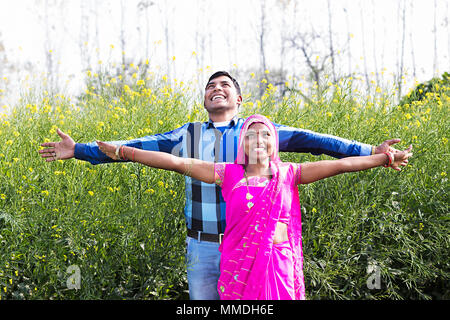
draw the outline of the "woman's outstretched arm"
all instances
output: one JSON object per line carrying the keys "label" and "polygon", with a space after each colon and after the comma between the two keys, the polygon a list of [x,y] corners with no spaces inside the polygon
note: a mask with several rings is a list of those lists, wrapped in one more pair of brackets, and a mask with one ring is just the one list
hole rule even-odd
{"label": "woman's outstretched arm", "polygon": [[178,172],[178,173],[190,176],[205,183],[214,183],[216,180],[214,169],[214,163],[192,158],[186,158],[178,157],[168,153],[153,151],[147,151],[135,148],[124,146],[116,146],[105,142],[97,141],[97,143],[101,151],[114,160],[121,160],[125,159],[140,163],[151,167]]}
{"label": "woman's outstretched arm", "polygon": [[326,160],[314,162],[304,163],[301,164],[301,184],[306,184],[343,173],[360,171],[388,164],[390,161],[389,157],[392,157],[390,165],[396,170],[401,171],[400,166],[404,166],[408,162],[408,158],[412,156],[411,149],[412,151],[412,145],[408,149],[399,152],[387,154],[378,154],[370,156],[350,157],[337,160]]}

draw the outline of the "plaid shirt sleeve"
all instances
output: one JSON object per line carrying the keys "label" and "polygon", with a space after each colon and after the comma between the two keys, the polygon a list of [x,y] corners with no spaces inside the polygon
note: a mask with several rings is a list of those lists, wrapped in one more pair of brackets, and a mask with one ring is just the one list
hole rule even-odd
{"label": "plaid shirt sleeve", "polygon": [[[116,141],[108,142],[117,145],[124,145],[150,151],[159,151],[173,154],[179,156],[181,145],[181,141],[186,131],[187,123],[181,127],[169,132],[144,137],[126,141]],[[75,159],[87,161],[94,165],[103,163],[118,162],[110,158],[100,151],[95,141],[90,143],[77,143],[75,146]]]}
{"label": "plaid shirt sleeve", "polygon": [[279,150],[283,152],[293,152],[310,153],[316,155],[325,154],[337,158],[341,158],[351,156],[363,156],[370,155],[372,151],[372,146],[370,145],[326,134],[321,134],[308,130],[296,128],[275,124],[279,134]]}

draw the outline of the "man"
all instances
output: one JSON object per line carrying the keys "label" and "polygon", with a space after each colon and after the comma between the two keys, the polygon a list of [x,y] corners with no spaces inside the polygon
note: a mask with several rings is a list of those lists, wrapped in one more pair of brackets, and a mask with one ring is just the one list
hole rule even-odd
{"label": "man", "polygon": [[[228,72],[218,71],[210,77],[205,87],[204,106],[209,116],[209,121],[202,123],[188,123],[172,131],[132,140],[115,143],[147,150],[162,151],[180,156],[218,162],[233,162],[236,156],[239,135],[244,119],[238,117],[238,110],[242,100],[241,91],[238,83]],[[185,194],[186,198],[185,215],[187,226],[187,275],[191,299],[211,300],[218,299],[217,282],[220,274],[219,270],[220,254],[218,250],[225,227],[225,204],[219,187],[214,184],[207,184],[185,176]],[[387,140],[377,147],[328,135],[319,134],[306,130],[293,128],[281,125],[275,125],[279,133],[279,150],[286,152],[308,152],[316,155],[325,154],[338,158],[349,156],[366,155],[388,151],[391,145],[401,141],[397,139]],[[95,142],[85,144],[77,143],[58,129],[58,133],[61,138],[60,142],[43,143],[42,146],[48,148],[39,151],[42,157],[49,161],[74,158],[87,161],[93,164],[105,163],[114,161],[101,152]]]}

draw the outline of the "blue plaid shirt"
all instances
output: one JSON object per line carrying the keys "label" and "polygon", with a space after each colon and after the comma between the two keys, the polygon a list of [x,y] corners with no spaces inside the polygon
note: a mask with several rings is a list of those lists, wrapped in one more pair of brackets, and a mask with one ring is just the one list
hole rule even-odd
{"label": "blue plaid shirt", "polygon": [[[226,127],[216,128],[213,121],[188,123],[172,131],[127,141],[121,141],[111,142],[115,144],[121,144],[146,150],[166,152],[182,157],[188,157],[217,162],[234,162],[237,154],[237,147],[240,131],[245,119],[234,117]],[[220,187],[214,184],[208,184],[186,176],[185,181],[185,196],[186,200],[184,212],[188,229],[214,234],[223,233],[225,229],[225,203],[221,193]],[[276,124],[279,136],[279,151],[284,152],[308,152],[315,155],[324,154],[337,158],[351,156],[370,155],[373,146],[324,134],[320,134],[307,130],[294,128]],[[95,142],[85,144],[77,143],[75,147],[75,159],[88,161],[92,164],[108,163],[114,161],[102,153]]]}

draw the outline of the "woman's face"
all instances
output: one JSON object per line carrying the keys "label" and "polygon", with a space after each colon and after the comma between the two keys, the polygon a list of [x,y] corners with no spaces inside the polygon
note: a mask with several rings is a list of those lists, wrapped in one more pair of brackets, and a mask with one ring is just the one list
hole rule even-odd
{"label": "woman's face", "polygon": [[262,123],[253,123],[249,128],[244,138],[244,143],[245,153],[248,157],[249,161],[249,164],[253,164],[260,163],[267,161],[274,152],[275,142],[275,138],[271,133],[267,126]]}

